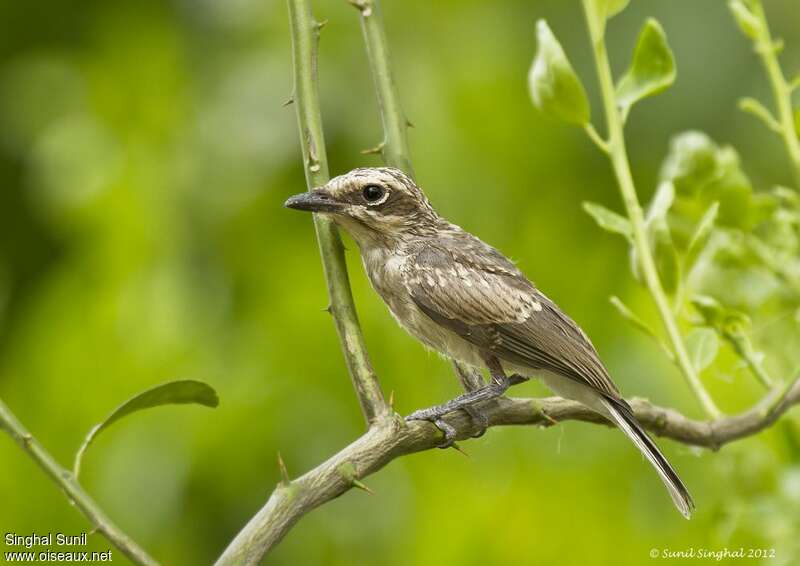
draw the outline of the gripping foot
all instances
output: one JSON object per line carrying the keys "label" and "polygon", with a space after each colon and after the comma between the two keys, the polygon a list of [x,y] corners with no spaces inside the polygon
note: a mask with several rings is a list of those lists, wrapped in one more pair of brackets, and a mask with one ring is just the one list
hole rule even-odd
{"label": "gripping foot", "polygon": [[422,420],[431,422],[445,434],[445,441],[439,448],[446,448],[451,446],[457,432],[453,427],[442,420],[442,416],[460,409],[465,411],[474,419],[480,423],[482,430],[477,436],[482,436],[485,432],[488,422],[486,416],[477,409],[476,404],[502,396],[510,386],[527,381],[528,378],[515,374],[509,377],[503,376],[493,377],[491,383],[473,391],[468,392],[442,404],[416,411],[405,417],[405,421]]}

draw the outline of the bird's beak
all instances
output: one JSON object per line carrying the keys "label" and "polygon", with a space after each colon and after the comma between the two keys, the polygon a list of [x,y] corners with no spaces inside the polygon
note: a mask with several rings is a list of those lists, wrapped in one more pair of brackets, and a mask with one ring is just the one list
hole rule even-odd
{"label": "bird's beak", "polygon": [[310,191],[298,194],[291,197],[284,203],[284,207],[298,210],[322,213],[333,213],[342,211],[345,205],[333,199],[329,193],[323,189],[315,189]]}

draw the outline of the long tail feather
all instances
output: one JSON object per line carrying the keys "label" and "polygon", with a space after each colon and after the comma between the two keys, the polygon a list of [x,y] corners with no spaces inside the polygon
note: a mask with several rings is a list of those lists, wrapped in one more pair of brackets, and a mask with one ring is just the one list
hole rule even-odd
{"label": "long tail feather", "polygon": [[650,462],[659,474],[677,508],[685,518],[689,519],[695,506],[692,498],[687,489],[673,468],[653,441],[638,422],[628,407],[604,398],[602,402],[617,426],[628,436],[642,453]]}

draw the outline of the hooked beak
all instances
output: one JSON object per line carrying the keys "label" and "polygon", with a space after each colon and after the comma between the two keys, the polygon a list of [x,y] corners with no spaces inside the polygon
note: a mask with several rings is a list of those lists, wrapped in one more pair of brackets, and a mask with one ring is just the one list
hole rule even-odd
{"label": "hooked beak", "polygon": [[339,212],[344,208],[344,204],[338,202],[333,199],[330,194],[323,189],[315,189],[310,191],[298,194],[291,197],[284,203],[284,207],[292,209],[320,213],[332,213]]}

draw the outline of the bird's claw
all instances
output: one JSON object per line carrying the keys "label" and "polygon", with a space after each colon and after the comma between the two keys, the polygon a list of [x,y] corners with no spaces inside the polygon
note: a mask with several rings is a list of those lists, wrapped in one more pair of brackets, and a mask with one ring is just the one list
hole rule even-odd
{"label": "bird's claw", "polygon": [[474,437],[482,436],[488,427],[488,418],[474,404],[497,398],[505,393],[510,386],[527,381],[528,378],[515,374],[507,377],[496,378],[490,383],[478,389],[465,393],[454,399],[443,404],[424,409],[418,410],[405,417],[405,421],[422,420],[431,422],[444,433],[445,437],[444,443],[439,447],[444,448],[451,447],[457,433],[453,426],[445,422],[442,417],[451,412],[461,409],[468,413],[481,429]]}
{"label": "bird's claw", "polygon": [[405,417],[406,422],[417,420],[427,421],[433,423],[444,435],[444,441],[438,447],[444,449],[453,446],[457,432],[454,427],[441,418],[449,411],[444,411],[440,406],[425,409],[418,410]]}
{"label": "bird's claw", "polygon": [[478,438],[483,436],[486,432],[489,426],[489,419],[481,410],[474,406],[466,406],[462,408],[470,417],[475,424],[479,427],[479,431],[471,436],[473,438]]}
{"label": "bird's claw", "polygon": [[444,441],[438,445],[438,448],[443,449],[447,449],[454,445],[456,434],[457,433],[456,429],[442,419],[440,418],[433,421],[433,424],[443,432],[444,436]]}

